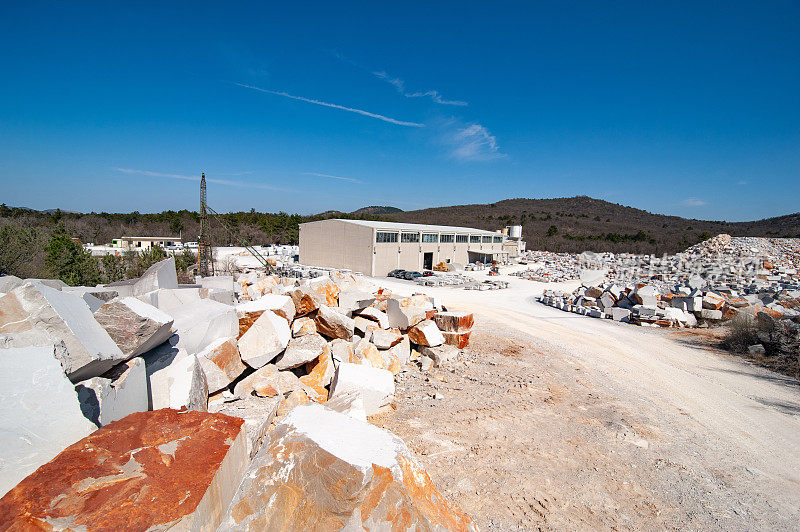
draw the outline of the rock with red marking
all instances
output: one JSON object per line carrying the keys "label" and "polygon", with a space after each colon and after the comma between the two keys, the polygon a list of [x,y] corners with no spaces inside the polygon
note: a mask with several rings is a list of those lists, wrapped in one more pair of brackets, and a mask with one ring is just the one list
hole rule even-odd
{"label": "rock with red marking", "polygon": [[295,317],[296,311],[294,303],[291,297],[284,295],[267,294],[257,299],[236,305],[236,310],[239,320],[249,314],[270,310],[287,320],[290,324]]}
{"label": "rock with red marking", "polygon": [[298,288],[301,292],[313,298],[318,306],[324,306],[334,307],[338,305],[338,299],[340,291],[339,287],[328,277],[320,277],[310,280]]}
{"label": "rock with red marking", "polygon": [[411,354],[410,342],[407,336],[402,336],[400,342],[386,350],[381,350],[380,353],[386,362],[387,368],[391,373],[396,374],[402,371],[403,367],[409,362]]}
{"label": "rock with red marking", "polygon": [[270,311],[265,311],[241,337],[238,344],[240,355],[244,363],[253,368],[259,368],[270,362],[286,348],[291,338],[289,326],[285,319]]}
{"label": "rock with red marking", "polygon": [[431,347],[435,347],[443,344],[445,340],[441,332],[433,321],[426,320],[410,328],[408,332],[409,338],[414,344]]}
{"label": "rock with red marking", "polygon": [[402,440],[389,432],[317,404],[310,403],[293,409],[270,434],[269,440],[255,457],[220,526],[221,531],[266,530],[477,530],[473,521],[454,504],[446,500],[433,484],[428,474],[411,454]]}
{"label": "rock with red marking", "polygon": [[206,377],[209,393],[215,393],[227,387],[247,369],[239,354],[236,338],[221,338],[217,340],[196,356]]}
{"label": "rock with red marking", "polygon": [[442,333],[446,344],[462,349],[468,346],[470,337],[474,323],[474,317],[472,313],[456,312],[442,312],[436,314],[433,319],[439,329]]}
{"label": "rock with red marking", "polygon": [[355,325],[354,320],[328,306],[322,305],[319,308],[315,321],[316,326],[319,333],[332,339],[336,338],[349,340],[353,337]]}
{"label": "rock with red marking", "polygon": [[460,349],[466,348],[469,344],[471,334],[471,330],[466,332],[458,333],[446,332],[442,332],[446,345],[451,345]]}
{"label": "rock with red marking", "polygon": [[311,296],[298,289],[295,289],[287,294],[292,298],[296,311],[296,317],[304,316],[318,309],[319,305],[315,299]]}
{"label": "rock with red marking", "polygon": [[472,330],[474,323],[474,317],[472,313],[460,312],[439,312],[434,316],[434,320],[438,328],[443,332],[447,332],[460,333],[470,331]]}
{"label": "rock with red marking", "polygon": [[57,456],[23,480],[0,500],[0,528],[20,530],[68,529],[73,530],[215,530],[235,493],[248,464],[243,419],[218,414],[164,409],[151,412],[135,413],[102,428],[65,449]]}
{"label": "rock with red marking", "polygon": [[305,316],[295,319],[291,327],[292,332],[292,336],[295,338],[305,335],[311,334],[315,334],[317,331],[315,323],[313,319]]}

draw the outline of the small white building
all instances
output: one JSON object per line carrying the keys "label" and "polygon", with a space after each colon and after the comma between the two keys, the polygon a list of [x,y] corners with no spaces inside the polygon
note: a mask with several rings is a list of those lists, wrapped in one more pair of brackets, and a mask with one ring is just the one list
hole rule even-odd
{"label": "small white building", "polygon": [[178,247],[182,245],[180,237],[138,237],[124,236],[120,238],[112,240],[111,247],[122,249],[124,251],[143,251],[155,245],[165,248],[170,247]]}

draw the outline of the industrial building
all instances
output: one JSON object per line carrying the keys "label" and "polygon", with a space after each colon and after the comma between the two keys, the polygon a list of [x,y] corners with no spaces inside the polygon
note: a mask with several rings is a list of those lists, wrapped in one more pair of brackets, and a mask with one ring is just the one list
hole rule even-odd
{"label": "industrial building", "polygon": [[[489,262],[508,258],[511,253],[504,244],[507,240],[502,233],[472,228],[360,220],[330,219],[300,224],[299,244],[301,265],[346,269],[372,276],[384,276],[393,269],[415,270],[431,269],[441,262],[462,265],[473,262]],[[518,248],[515,242],[513,249]]]}

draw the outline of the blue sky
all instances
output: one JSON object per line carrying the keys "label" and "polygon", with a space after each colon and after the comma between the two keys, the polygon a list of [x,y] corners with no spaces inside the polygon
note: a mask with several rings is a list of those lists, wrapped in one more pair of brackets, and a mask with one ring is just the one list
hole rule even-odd
{"label": "blue sky", "polygon": [[119,212],[198,208],[197,176],[204,170],[209,180],[209,204],[218,211],[249,210],[312,213],[333,209],[349,211],[365,205],[393,205],[407,210],[431,206],[491,202],[507,198],[587,195],[656,212],[708,219],[749,220],[800,211],[800,2],[615,2],[611,3],[487,2],[240,3],[166,2],[161,3],[28,2],[5,3],[0,23],[0,202],[19,206]]}

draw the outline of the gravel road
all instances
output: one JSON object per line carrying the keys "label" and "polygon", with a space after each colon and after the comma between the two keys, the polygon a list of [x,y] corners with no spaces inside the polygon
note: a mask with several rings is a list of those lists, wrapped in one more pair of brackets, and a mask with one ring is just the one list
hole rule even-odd
{"label": "gravel road", "polygon": [[[795,530],[800,522],[800,387],[797,381],[741,361],[703,343],[702,337],[668,330],[644,328],[571,314],[538,304],[534,299],[547,285],[501,275],[512,284],[508,290],[480,292],[441,287],[424,288],[400,281],[375,278],[375,282],[399,293],[423,292],[440,298],[449,309],[475,312],[477,325],[463,363],[427,374],[414,369],[399,376],[397,410],[373,420],[399,434],[417,452],[442,491],[458,502],[486,529],[668,529]],[[575,283],[561,285],[571,291]]]}

